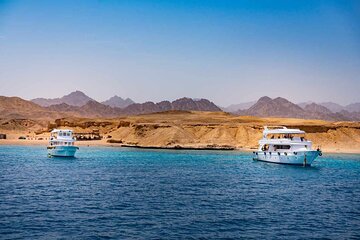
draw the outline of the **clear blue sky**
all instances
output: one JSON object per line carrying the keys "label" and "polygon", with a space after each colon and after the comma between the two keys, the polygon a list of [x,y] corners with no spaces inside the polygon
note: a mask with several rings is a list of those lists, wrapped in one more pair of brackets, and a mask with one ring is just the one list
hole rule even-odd
{"label": "clear blue sky", "polygon": [[230,104],[254,100],[264,95],[272,97],[281,96],[296,102],[311,100],[318,101],[333,101],[343,104],[360,101],[360,1],[308,1],[304,0],[274,1],[181,0],[155,1],[118,0],[78,1],[8,1],[0,0],[0,95],[19,96],[28,99],[39,97],[58,97],[77,89],[100,101],[116,94],[123,97],[129,97],[139,102],[148,101],[172,100],[181,97],[207,98],[223,106]]}

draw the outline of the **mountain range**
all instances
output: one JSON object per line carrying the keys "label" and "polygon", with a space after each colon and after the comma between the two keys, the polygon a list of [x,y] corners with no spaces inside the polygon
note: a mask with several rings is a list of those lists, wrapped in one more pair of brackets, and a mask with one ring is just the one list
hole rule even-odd
{"label": "mountain range", "polygon": [[130,105],[135,103],[132,99],[128,98],[124,99],[116,95],[105,101],[101,102],[103,104],[111,107],[124,108]]}
{"label": "mountain range", "polygon": [[[325,107],[329,110],[334,113],[340,112],[344,110],[350,112],[360,112],[360,103],[353,103],[345,106],[332,102],[323,102],[319,103],[315,103],[317,104]],[[308,102],[304,102],[296,104],[299,105],[301,107],[305,107],[305,106],[316,102],[309,101]]]}
{"label": "mountain range", "polygon": [[49,110],[34,103],[30,101],[25,100],[18,97],[8,97],[0,96],[0,118],[16,119],[35,118],[45,118],[49,119],[58,118],[62,116],[63,114]]}
{"label": "mountain range", "polygon": [[130,98],[122,99],[121,97],[115,96],[101,103],[96,101],[80,91],[76,91],[59,98],[50,99],[38,98],[29,101],[16,97],[0,97],[0,118],[46,118],[74,116],[75,117],[110,117],[108,118],[129,115],[133,115],[175,110],[194,111],[220,111],[222,110],[213,103],[206,99],[181,98],[172,102],[168,101],[164,101],[157,103],[152,102],[138,103],[134,103]]}
{"label": "mountain range", "polygon": [[[64,104],[62,103],[72,106],[76,106],[80,107],[85,105],[90,101],[96,101],[84,93],[80,91],[76,90],[78,91],[71,92],[71,93],[60,98],[54,98],[50,99],[44,98],[37,98],[30,100],[33,102],[43,107],[48,107],[53,105]],[[101,103],[103,104],[111,107],[124,108],[136,102],[134,102],[134,101],[129,98],[124,99],[116,95]]]}
{"label": "mountain range", "polygon": [[[71,116],[78,117],[90,117],[109,118],[127,115],[134,115],[176,110],[193,111],[212,111],[210,112],[222,111],[219,107],[212,102],[206,99],[181,98],[171,102],[169,101],[137,103],[128,98],[124,99],[118,96],[115,96],[101,103],[88,96],[79,90],[59,98],[50,99],[38,98],[29,101],[16,97],[0,97],[0,118],[50,118]],[[284,117],[289,118],[320,119],[334,121],[360,121],[360,103],[356,103],[345,106],[330,102],[319,104],[313,102],[309,102],[296,104],[291,102],[284,98],[278,97],[273,99],[266,96],[255,102],[249,102],[241,104],[235,104],[223,110],[238,115],[245,115],[263,117]]]}
{"label": "mountain range", "polygon": [[76,106],[71,106],[65,103],[50,106],[45,108],[50,111],[61,112],[65,112],[70,113],[74,115],[79,115],[85,117],[115,117],[125,115],[132,115],[145,114],[159,112],[169,111],[173,110],[196,111],[222,111],[215,104],[206,99],[194,100],[190,98],[182,98],[172,102],[164,101],[157,103],[152,102],[138,103],[131,104],[124,108],[112,107],[106,105],[95,101],[89,101],[84,105],[80,107]]}
{"label": "mountain range", "polygon": [[60,98],[47,99],[45,98],[36,98],[31,100],[31,102],[33,102],[41,106],[46,107],[53,105],[61,104],[64,103],[68,105],[75,106],[82,106],[86,104],[87,102],[91,101],[95,101],[82,92],[80,91],[74,91],[69,94],[64,96]]}
{"label": "mountain range", "polygon": [[[260,98],[256,103],[249,108],[245,110],[239,110],[233,113],[240,115],[245,115],[263,117],[281,117],[292,118],[315,119],[319,119],[333,121],[356,121],[360,120],[360,111],[353,111],[351,112],[344,109],[338,112],[334,112],[330,110],[324,106],[313,102],[309,102],[300,104],[295,104],[291,102],[284,98],[279,97],[272,99],[266,96]],[[356,104],[353,104],[354,108],[352,108],[356,110]]]}
{"label": "mountain range", "polygon": [[[354,112],[360,112],[360,103],[355,103],[349,104],[345,106],[332,102],[324,102],[318,103],[311,101],[306,101],[308,102],[303,102],[296,104],[302,108],[303,108],[308,105],[315,103],[315,104],[320,105],[326,108],[331,111],[331,112],[336,113],[343,111]],[[233,104],[227,107],[223,107],[222,109],[226,112],[236,112],[240,110],[244,110],[248,109],[256,103],[258,101],[254,101],[250,102],[246,102],[237,104]]]}
{"label": "mountain range", "polygon": [[173,110],[194,111],[209,111],[213,112],[222,111],[218,106],[206,99],[200,99],[184,98],[186,97],[175,100],[174,102],[164,101],[156,103],[152,102],[147,102],[140,104],[136,103],[129,106],[123,109],[123,113],[131,115],[136,114],[143,114],[157,112],[169,111]]}

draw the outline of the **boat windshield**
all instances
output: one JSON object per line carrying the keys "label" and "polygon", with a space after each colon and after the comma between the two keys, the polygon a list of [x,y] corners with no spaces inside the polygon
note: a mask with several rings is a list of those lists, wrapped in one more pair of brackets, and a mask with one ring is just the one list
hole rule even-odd
{"label": "boat windshield", "polygon": [[52,131],[51,136],[56,138],[57,137],[72,137],[72,132],[66,131],[68,132],[64,132],[60,131],[58,132],[53,132]]}

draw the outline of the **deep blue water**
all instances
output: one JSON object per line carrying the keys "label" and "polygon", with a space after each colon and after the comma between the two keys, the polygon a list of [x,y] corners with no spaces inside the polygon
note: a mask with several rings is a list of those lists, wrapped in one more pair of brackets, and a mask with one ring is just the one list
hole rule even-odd
{"label": "deep blue water", "polygon": [[253,161],[249,153],[212,151],[163,151],[117,148],[105,148],[81,147],[76,159],[48,158],[44,147],[0,146],[0,238],[53,239],[115,238],[120,239],[169,239],[270,238],[274,239],[321,238],[341,239],[348,238],[360,238],[360,155],[325,155],[317,160],[313,166],[308,168],[272,164]]}

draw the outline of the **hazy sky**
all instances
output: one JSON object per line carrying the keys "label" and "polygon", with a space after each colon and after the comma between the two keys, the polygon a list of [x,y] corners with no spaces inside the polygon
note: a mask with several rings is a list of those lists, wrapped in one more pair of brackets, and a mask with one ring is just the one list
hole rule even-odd
{"label": "hazy sky", "polygon": [[311,100],[318,101],[333,101],[343,104],[360,101],[360,1],[355,0],[333,1],[329,0],[319,1],[294,0],[284,1],[169,0],[165,1],[108,0],[90,1],[43,1],[39,0],[7,1],[0,0],[0,95],[11,96],[15,95],[28,99],[38,97],[58,97],[75,90],[81,90],[99,101],[116,94],[123,97],[129,97],[138,102],[148,101],[172,100],[181,97],[207,98],[222,106],[254,100],[264,95],[272,97],[281,96],[296,102]]}

